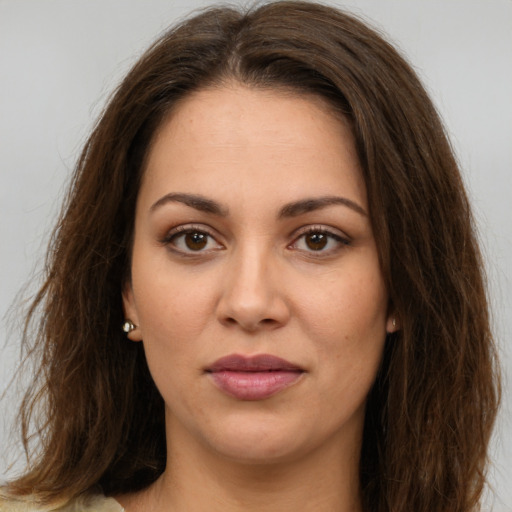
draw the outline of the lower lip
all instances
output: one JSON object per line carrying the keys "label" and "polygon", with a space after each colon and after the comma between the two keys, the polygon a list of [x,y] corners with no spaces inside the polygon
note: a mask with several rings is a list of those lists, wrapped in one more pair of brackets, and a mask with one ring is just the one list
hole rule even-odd
{"label": "lower lip", "polygon": [[210,374],[213,381],[217,387],[227,394],[240,400],[262,400],[270,397],[287,388],[292,385],[300,379],[304,372],[298,371],[275,370],[277,371],[246,372],[234,371],[222,371],[214,372]]}

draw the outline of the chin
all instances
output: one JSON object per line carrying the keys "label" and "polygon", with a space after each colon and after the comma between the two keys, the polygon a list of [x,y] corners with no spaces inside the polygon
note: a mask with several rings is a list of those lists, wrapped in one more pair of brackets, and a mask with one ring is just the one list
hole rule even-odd
{"label": "chin", "polygon": [[291,460],[308,450],[308,436],[303,435],[310,429],[301,428],[301,422],[290,417],[284,418],[269,411],[254,411],[250,413],[237,411],[237,413],[228,414],[215,418],[211,418],[197,428],[197,424],[187,431],[192,437],[188,439],[193,443],[201,438],[200,444],[212,453],[231,461],[248,464],[277,463]]}
{"label": "chin", "polygon": [[216,453],[232,461],[248,465],[289,463],[300,459],[330,443],[337,436],[327,428],[325,430],[319,429],[315,422],[297,418],[278,418],[274,415],[263,414],[258,417],[253,416],[241,418],[239,414],[224,420],[217,428],[214,435],[207,436],[205,440]]}
{"label": "chin", "polygon": [[274,434],[270,436],[247,435],[243,436],[234,436],[229,440],[224,439],[223,442],[215,447],[218,453],[231,461],[248,465],[273,464],[288,463],[304,455],[308,450],[300,443],[292,443],[289,436],[278,435]]}

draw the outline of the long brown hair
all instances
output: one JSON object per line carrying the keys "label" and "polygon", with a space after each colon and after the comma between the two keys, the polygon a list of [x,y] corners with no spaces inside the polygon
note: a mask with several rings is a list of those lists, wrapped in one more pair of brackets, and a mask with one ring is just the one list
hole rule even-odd
{"label": "long brown hair", "polygon": [[284,88],[322,96],[351,122],[366,184],[374,233],[390,298],[401,320],[401,330],[387,339],[382,365],[368,400],[360,467],[365,510],[376,512],[443,512],[476,510],[485,480],[487,446],[497,408],[499,388],[481,260],[469,206],[457,164],[437,113],[414,72],[393,47],[360,20],[332,8],[309,2],[283,2],[269,3],[243,13],[233,8],[211,8],[170,30],[145,53],[118,88],[89,139],[78,162],[67,198],[50,244],[46,265],[46,278],[27,316],[23,342],[40,357],[39,370],[21,406],[22,434],[28,452],[33,429],[42,443],[25,475],[10,484],[11,493],[35,495],[45,501],[76,495],[99,483],[107,494],[133,491],[149,485],[163,472],[166,460],[163,403],[149,374],[141,345],[128,343],[122,330],[121,286],[128,274],[135,205],[147,150],[155,130],[177,102],[192,91],[234,79],[251,87]]}

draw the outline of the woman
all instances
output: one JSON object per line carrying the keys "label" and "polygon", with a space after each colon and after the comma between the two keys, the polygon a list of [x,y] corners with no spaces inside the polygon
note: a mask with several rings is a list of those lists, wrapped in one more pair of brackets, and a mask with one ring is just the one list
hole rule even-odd
{"label": "woman", "polygon": [[25,339],[41,356],[40,371],[22,407],[26,445],[31,421],[43,404],[44,416],[36,426],[44,445],[25,475],[9,484],[4,510],[49,508],[67,510],[267,510],[476,511],[485,479],[486,450],[498,403],[498,388],[481,265],[468,203],[457,166],[437,114],[412,70],[389,44],[358,20],[325,6],[299,2],[277,2],[243,13],[225,8],[207,10],[164,35],[137,63],[116,92],[85,147],[50,250],[47,278],[29,313]]}

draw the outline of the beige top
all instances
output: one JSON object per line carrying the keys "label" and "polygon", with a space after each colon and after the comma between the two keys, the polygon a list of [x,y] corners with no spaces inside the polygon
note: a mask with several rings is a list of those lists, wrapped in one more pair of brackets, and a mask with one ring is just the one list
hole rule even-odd
{"label": "beige top", "polygon": [[91,493],[80,496],[62,505],[43,506],[36,504],[29,498],[16,498],[18,499],[7,498],[0,494],[0,512],[124,512],[124,508],[113,498],[108,498],[99,493],[94,494]]}

